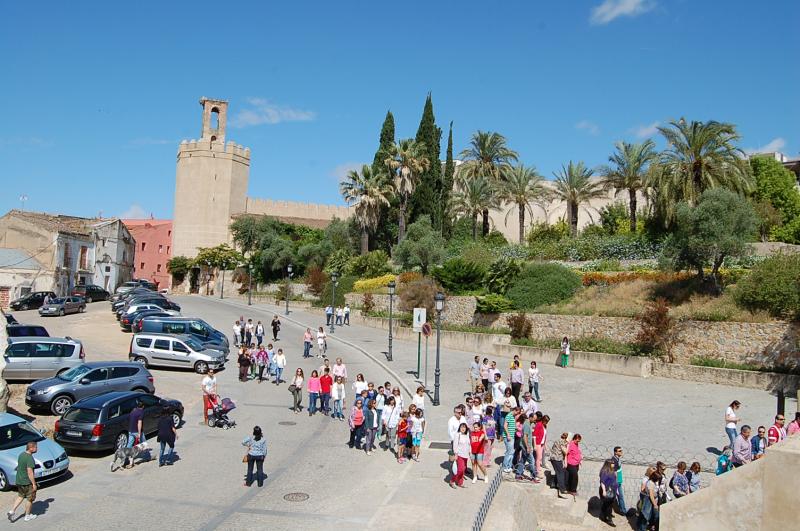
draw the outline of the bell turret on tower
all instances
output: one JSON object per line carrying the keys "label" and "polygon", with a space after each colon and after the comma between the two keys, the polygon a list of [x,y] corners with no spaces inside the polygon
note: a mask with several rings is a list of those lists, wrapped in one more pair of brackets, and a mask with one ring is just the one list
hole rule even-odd
{"label": "bell turret on tower", "polygon": [[202,97],[199,102],[203,108],[203,114],[201,140],[224,143],[228,102],[223,100],[218,100]]}

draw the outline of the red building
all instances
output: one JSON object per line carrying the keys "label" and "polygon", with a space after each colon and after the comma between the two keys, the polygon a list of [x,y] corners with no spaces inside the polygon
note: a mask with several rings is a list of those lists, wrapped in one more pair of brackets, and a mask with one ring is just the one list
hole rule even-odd
{"label": "red building", "polygon": [[167,271],[167,263],[172,257],[172,220],[143,219],[122,220],[136,241],[133,276],[137,278],[147,279],[157,284],[159,288],[169,288],[171,284],[171,277]]}

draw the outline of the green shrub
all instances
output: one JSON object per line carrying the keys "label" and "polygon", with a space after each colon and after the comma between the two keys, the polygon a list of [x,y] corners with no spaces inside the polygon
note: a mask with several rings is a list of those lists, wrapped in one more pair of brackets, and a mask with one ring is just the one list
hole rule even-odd
{"label": "green shrub", "polygon": [[740,280],[735,288],[734,299],[738,305],[750,310],[765,310],[775,317],[793,319],[800,319],[800,254],[778,254],[764,260],[754,267],[749,275]]}
{"label": "green shrub", "polygon": [[498,247],[508,245],[508,241],[502,233],[496,230],[492,230],[482,239],[486,244],[491,247]]}
{"label": "green shrub", "polygon": [[542,305],[557,303],[568,299],[581,287],[581,277],[571,269],[559,264],[551,263],[536,263],[525,266],[519,277],[512,285],[506,295],[514,304],[515,308],[522,310],[535,308]]}
{"label": "green shrub", "polygon": [[481,288],[486,271],[482,265],[459,258],[453,258],[444,263],[443,265],[434,269],[433,275],[448,292],[458,294],[478,290]]}
{"label": "green shrub", "polygon": [[335,271],[340,274],[347,271],[349,262],[351,258],[351,254],[349,250],[345,249],[336,249],[329,257],[324,269],[325,272],[329,274]]}
{"label": "green shrub", "polygon": [[517,340],[526,340],[530,337],[532,330],[532,325],[531,320],[523,313],[521,312],[512,316],[508,317],[507,321],[509,325],[512,341]]}
{"label": "green shrub", "polygon": [[[333,302],[334,306],[344,306],[345,302],[344,294],[353,291],[353,286],[357,279],[357,277],[350,275],[345,275],[339,278],[337,286],[335,290],[335,299]],[[328,278],[323,292],[320,298],[315,304],[316,305],[324,307],[331,303],[332,291],[332,284]]]}
{"label": "green shrub", "polygon": [[583,261],[603,259],[633,260],[652,259],[658,257],[662,244],[650,240],[645,236],[633,234],[617,234],[619,235],[601,237],[596,235],[589,235],[576,238],[566,238],[556,241],[542,241],[532,242],[529,247],[529,251],[532,258],[547,260]]}
{"label": "green shrub", "polygon": [[494,258],[494,253],[492,248],[485,243],[481,242],[471,242],[464,245],[459,249],[458,254],[453,258],[460,258],[464,261],[479,264],[486,264],[491,262]]}
{"label": "green shrub", "polygon": [[389,263],[389,257],[385,251],[381,250],[375,250],[364,255],[360,255],[355,257],[350,260],[347,267],[348,273],[363,278],[369,278],[378,277],[391,272],[391,267]]}
{"label": "green shrub", "polygon": [[489,294],[487,295],[477,297],[477,311],[480,313],[488,313],[492,314],[497,313],[502,313],[511,311],[513,307],[513,303],[504,296],[496,294]]}
{"label": "green shrub", "polygon": [[441,329],[450,331],[474,333],[489,334],[496,334],[505,335],[509,334],[509,329],[470,325],[461,325],[442,323]]}
{"label": "green shrub", "polygon": [[517,278],[521,270],[521,265],[518,260],[511,258],[500,258],[491,263],[485,275],[484,284],[487,289],[490,293],[501,294],[505,294],[513,281]]}
{"label": "green shrub", "polygon": [[534,223],[529,230],[527,239],[530,246],[537,242],[555,242],[570,236],[570,229],[566,222],[561,220],[555,224],[551,225],[545,222],[539,223]]}
{"label": "green shrub", "polygon": [[434,297],[437,291],[441,291],[441,287],[432,278],[424,278],[419,280],[401,284],[398,291],[400,301],[398,307],[401,311],[408,312],[413,312],[413,308],[426,308],[427,315],[432,318],[434,315]]}
{"label": "green shrub", "polygon": [[690,365],[706,367],[722,368],[731,369],[762,372],[771,372],[785,374],[796,374],[800,373],[800,369],[796,367],[786,367],[782,366],[766,367],[753,364],[732,362],[721,359],[708,356],[693,356],[690,360]]}
{"label": "green shrub", "polygon": [[586,225],[581,231],[581,237],[585,238],[594,237],[601,238],[607,236],[609,234],[604,226],[592,223],[593,224]]}
{"label": "green shrub", "polygon": [[600,209],[600,222],[606,234],[613,235],[625,231],[629,231],[630,227],[630,216],[628,203],[620,200],[607,205]]}

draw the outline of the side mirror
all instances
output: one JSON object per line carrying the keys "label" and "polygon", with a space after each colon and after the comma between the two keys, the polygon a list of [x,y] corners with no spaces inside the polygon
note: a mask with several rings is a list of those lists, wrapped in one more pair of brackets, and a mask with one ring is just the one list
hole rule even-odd
{"label": "side mirror", "polygon": [[79,383],[82,385],[87,385],[91,383],[91,381],[87,378],[82,378]]}

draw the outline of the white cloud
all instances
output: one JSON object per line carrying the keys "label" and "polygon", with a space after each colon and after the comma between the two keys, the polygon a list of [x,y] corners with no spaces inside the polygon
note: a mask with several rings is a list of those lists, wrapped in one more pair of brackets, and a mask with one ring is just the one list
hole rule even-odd
{"label": "white cloud", "polygon": [[134,203],[125,211],[118,216],[119,218],[124,219],[145,219],[150,217],[144,209],[138,204]]}
{"label": "white cloud", "polygon": [[658,133],[658,126],[660,125],[660,121],[655,121],[650,124],[637,126],[631,130],[637,137],[642,139],[651,137]]}
{"label": "white cloud", "polygon": [[315,119],[316,113],[312,111],[299,109],[276,104],[264,98],[249,98],[247,101],[250,106],[238,112],[231,120],[231,126],[241,128],[252,126],[267,124],[276,124],[281,122],[300,121],[310,121]]}
{"label": "white cloud", "polygon": [[745,153],[749,155],[756,153],[763,153],[778,152],[782,151],[786,144],[786,140],[780,137],[776,137],[766,144],[762,146],[755,148],[749,148],[745,149]]}
{"label": "white cloud", "polygon": [[596,25],[602,25],[607,24],[622,16],[634,17],[649,11],[655,7],[655,2],[647,0],[605,0],[599,5],[592,9],[590,20],[591,24]]}
{"label": "white cloud", "polygon": [[335,167],[330,173],[334,177],[340,182],[345,179],[348,173],[353,170],[360,170],[364,163],[358,162],[346,162]]}
{"label": "white cloud", "polygon": [[591,121],[585,120],[580,120],[575,126],[576,129],[588,132],[591,135],[595,136],[599,134],[600,130],[599,126]]}

